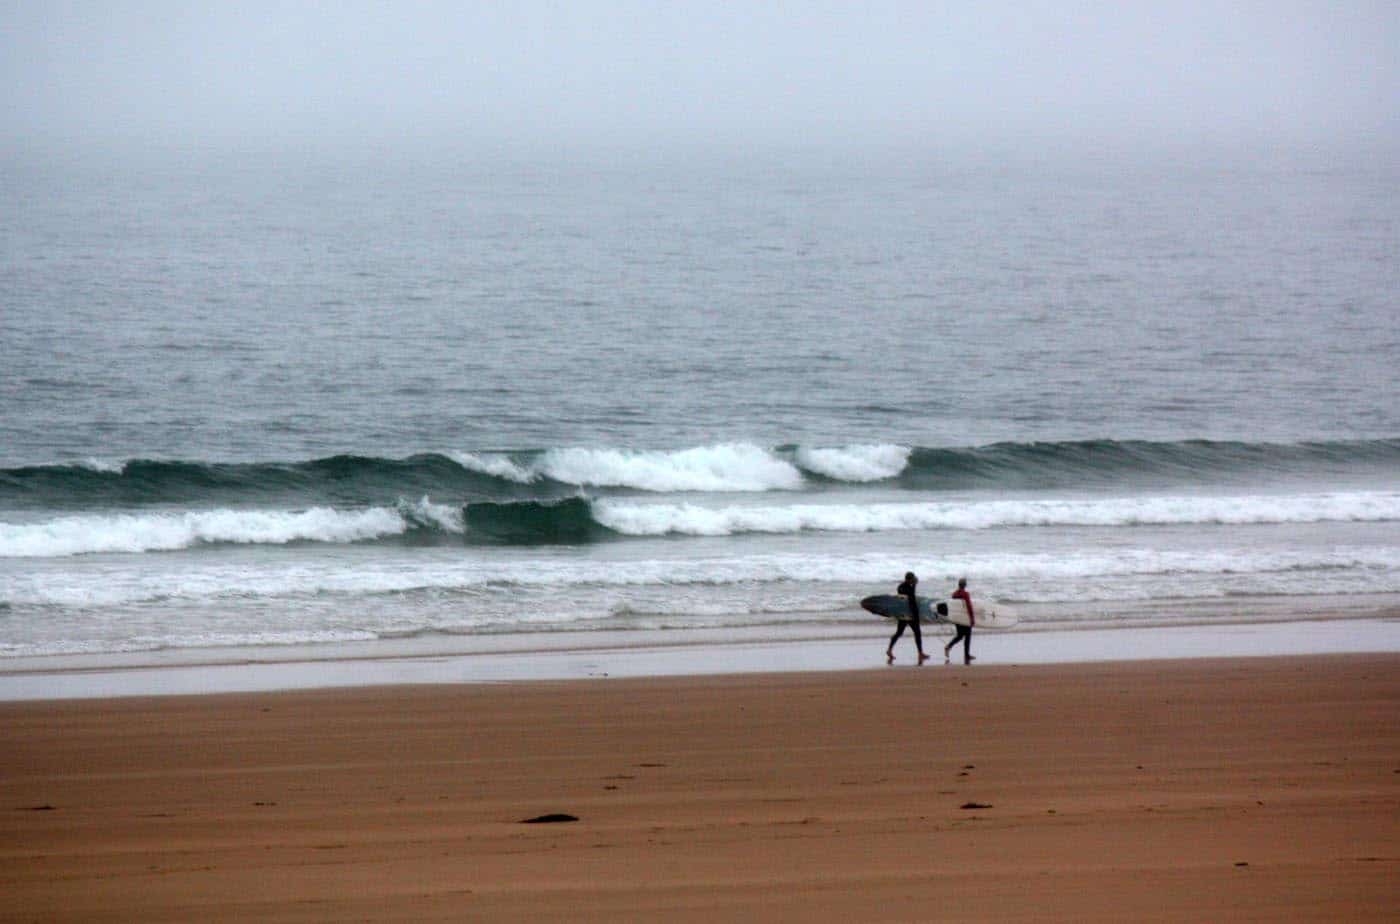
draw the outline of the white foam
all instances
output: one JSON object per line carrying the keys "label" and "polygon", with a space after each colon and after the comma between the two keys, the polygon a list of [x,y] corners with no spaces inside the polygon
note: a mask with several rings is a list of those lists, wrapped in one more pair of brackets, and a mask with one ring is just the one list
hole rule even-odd
{"label": "white foam", "polygon": [[528,484],[538,480],[539,476],[537,472],[522,467],[506,456],[500,455],[485,455],[461,452],[450,452],[446,454],[465,469],[522,484]]}
{"label": "white foam", "polygon": [[85,459],[80,463],[76,463],[75,467],[87,469],[96,472],[107,474],[120,474],[124,472],[127,464],[125,461],[117,461],[92,457]]}
{"label": "white foam", "polygon": [[594,515],[604,526],[626,535],[642,536],[677,535],[718,536],[745,533],[791,533],[809,530],[859,532],[932,529],[985,529],[997,527],[1186,525],[1225,524],[1233,525],[1340,522],[1382,522],[1400,520],[1400,492],[1341,492],[1281,497],[1267,496],[1175,496],[1081,499],[997,500],[949,502],[850,504],[744,505],[713,506],[600,500],[594,503]]}
{"label": "white foam", "polygon": [[[241,561],[193,561],[187,556],[79,571],[60,569],[0,574],[0,599],[13,606],[54,605],[82,608],[179,601],[190,603],[259,599],[306,600],[326,595],[353,597],[422,591],[450,591],[477,594],[461,605],[462,614],[489,600],[507,601],[513,619],[522,616],[515,594],[535,591],[576,611],[582,598],[605,588],[654,589],[688,611],[703,610],[708,594],[733,587],[746,605],[769,605],[780,581],[808,585],[855,584],[893,588],[894,579],[912,566],[922,573],[932,568],[902,552],[830,555],[780,554],[623,560],[541,556],[526,558],[463,557],[455,551],[424,557],[372,554],[347,562],[337,558],[261,562],[254,568]],[[1039,600],[1132,599],[1177,595],[1186,587],[1195,596],[1220,596],[1252,581],[1254,592],[1320,594],[1330,575],[1339,583],[1338,593],[1400,593],[1400,548],[1258,549],[1246,546],[1172,551],[1136,548],[1088,549],[1076,553],[972,552],[959,556],[958,568],[979,575],[980,586],[1014,588]],[[924,575],[932,588],[938,583],[931,573]],[[682,599],[674,596],[683,588],[692,588]]]}
{"label": "white foam", "polygon": [[803,485],[802,473],[793,465],[758,447],[749,444],[733,443],[675,451],[627,451],[611,449],[568,448],[547,451],[538,462],[539,472],[557,481],[583,486],[626,487],[655,492],[754,492],[797,489]]}
{"label": "white foam", "polygon": [[297,541],[348,543],[402,533],[409,527],[401,513],[385,507],[346,512],[323,507],[299,511],[237,510],[228,509],[178,513],[91,515],[63,517],[39,523],[0,524],[0,557],[54,557],[106,552],[165,551],[186,548],[202,543],[284,544]]}
{"label": "white foam", "polygon": [[427,525],[448,532],[460,534],[465,531],[463,511],[459,506],[433,503],[426,495],[416,502],[410,502],[400,499],[397,510],[406,520]]}
{"label": "white foam", "polygon": [[911,448],[888,444],[854,445],[838,448],[799,448],[796,457],[798,465],[805,470],[833,479],[850,482],[871,482],[895,477],[906,468],[911,452]]}

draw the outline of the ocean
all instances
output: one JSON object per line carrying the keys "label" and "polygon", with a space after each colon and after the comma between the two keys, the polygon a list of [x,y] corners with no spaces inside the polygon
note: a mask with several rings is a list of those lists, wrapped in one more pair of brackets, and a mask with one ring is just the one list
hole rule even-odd
{"label": "ocean", "polygon": [[887,633],[857,602],[917,571],[923,592],[942,597],[964,576],[976,599],[1001,601],[1023,614],[1021,630],[1394,615],[1400,580],[1400,171],[1250,167],[626,166],[613,167],[234,162],[209,158],[156,166],[8,163],[0,178],[0,658],[288,646],[441,637],[468,651],[476,640],[619,630],[674,642],[698,631]]}

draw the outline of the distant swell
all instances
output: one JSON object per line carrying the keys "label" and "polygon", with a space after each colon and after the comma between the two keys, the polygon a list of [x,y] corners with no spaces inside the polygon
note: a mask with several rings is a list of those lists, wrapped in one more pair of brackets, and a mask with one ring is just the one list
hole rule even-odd
{"label": "distant swell", "polygon": [[380,503],[398,496],[432,494],[508,493],[514,483],[498,476],[466,468],[446,455],[426,454],[400,460],[344,455],[303,462],[227,463],[135,459],[121,464],[52,465],[0,470],[0,502],[25,506],[66,507],[129,506],[147,504],[189,504],[302,502],[308,504],[359,504]]}
{"label": "distant swell", "polygon": [[979,488],[1034,489],[1132,484],[1147,480],[1197,484],[1223,478],[1292,475],[1328,476],[1382,472],[1400,474],[1400,438],[1363,441],[1310,442],[1287,444],[1192,440],[1171,442],[1097,440],[1064,442],[998,443],[980,448],[916,449],[901,481],[907,486],[926,490]]}
{"label": "distant swell", "polygon": [[401,496],[432,496],[470,503],[557,502],[576,495],[580,488],[601,493],[757,493],[870,484],[905,490],[1012,490],[1215,483],[1279,476],[1400,475],[1400,439],[1284,444],[1189,441],[1162,443],[1108,440],[1042,443],[1003,443],[971,448],[915,448],[883,443],[765,448],[745,443],[726,443],[675,450],[569,447],[538,450],[429,453],[396,459],[344,454],[310,461],[221,463],[192,460],[88,460],[76,463],[0,469],[0,508],[78,510],[165,505],[218,506],[376,506]]}

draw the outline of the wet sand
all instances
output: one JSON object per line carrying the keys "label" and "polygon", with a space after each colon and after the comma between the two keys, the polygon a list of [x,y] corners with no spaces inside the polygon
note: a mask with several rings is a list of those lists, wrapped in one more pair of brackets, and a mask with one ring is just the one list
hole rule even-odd
{"label": "wet sand", "polygon": [[[649,678],[0,703],[0,920],[892,920],[1386,920],[1400,906],[1400,653],[1306,657],[1053,664]],[[578,821],[521,822],[557,813]]]}

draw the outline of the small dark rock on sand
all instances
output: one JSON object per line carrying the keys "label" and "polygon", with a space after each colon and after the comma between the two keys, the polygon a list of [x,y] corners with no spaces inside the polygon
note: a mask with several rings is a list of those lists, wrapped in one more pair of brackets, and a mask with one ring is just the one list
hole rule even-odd
{"label": "small dark rock on sand", "polygon": [[570,814],[562,813],[551,813],[525,819],[520,822],[527,824],[577,822],[579,818]]}

